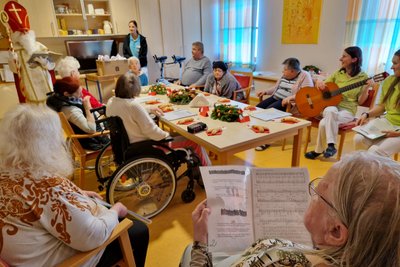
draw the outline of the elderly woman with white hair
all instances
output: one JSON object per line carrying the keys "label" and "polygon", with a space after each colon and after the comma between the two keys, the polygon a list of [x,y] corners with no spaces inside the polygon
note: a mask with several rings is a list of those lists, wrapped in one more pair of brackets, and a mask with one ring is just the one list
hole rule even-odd
{"label": "elderly woman with white hair", "polygon": [[[11,266],[54,266],[68,258],[82,251],[89,251],[103,244],[109,237],[119,222],[119,218],[124,217],[127,213],[126,207],[120,203],[116,203],[109,209],[97,203],[93,198],[102,198],[97,193],[80,189],[68,179],[73,173],[73,162],[65,142],[60,121],[56,112],[43,105],[35,105],[23,104],[8,112],[1,122],[0,133],[0,200],[0,258],[5,261]],[[136,266],[144,267],[149,237],[146,225],[136,220],[134,224],[129,230]],[[117,240],[81,266],[112,266],[123,257]]]}
{"label": "elderly woman with white hair", "polygon": [[[67,56],[60,60],[59,60],[57,64],[55,69],[59,75],[63,78],[68,77],[72,77],[78,80],[80,79],[80,74],[79,72],[80,64],[77,59],[71,56]],[[82,97],[88,96],[90,97],[90,101],[92,108],[98,108],[104,106],[104,104],[103,104],[96,99],[86,88],[83,88],[82,93]]]}
{"label": "elderly woman with white hair", "polygon": [[128,59],[129,70],[137,76],[139,80],[141,86],[144,86],[148,85],[148,78],[146,74],[141,69],[141,67],[140,62],[138,58],[134,56],[133,56],[129,58]]}
{"label": "elderly woman with white hair", "polygon": [[244,252],[217,262],[208,251],[208,217],[210,212],[217,212],[210,209],[205,201],[199,204],[192,214],[194,230],[194,242],[191,251],[191,260],[188,259],[189,249],[185,252],[185,257],[181,266],[199,267],[224,266],[296,266],[309,267],[313,266],[322,267],[400,267],[400,165],[391,159],[367,152],[358,152],[347,156],[332,166],[324,176],[311,181],[308,188],[311,198],[308,208],[304,216],[304,224],[310,235],[314,248],[302,246],[282,239],[263,239],[256,242]]}

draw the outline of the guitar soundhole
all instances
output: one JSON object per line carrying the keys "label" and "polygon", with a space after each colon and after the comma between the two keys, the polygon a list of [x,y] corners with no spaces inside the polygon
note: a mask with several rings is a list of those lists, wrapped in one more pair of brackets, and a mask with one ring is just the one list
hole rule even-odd
{"label": "guitar soundhole", "polygon": [[330,91],[324,91],[322,94],[322,95],[324,99],[328,99],[332,97],[330,96],[332,96]]}

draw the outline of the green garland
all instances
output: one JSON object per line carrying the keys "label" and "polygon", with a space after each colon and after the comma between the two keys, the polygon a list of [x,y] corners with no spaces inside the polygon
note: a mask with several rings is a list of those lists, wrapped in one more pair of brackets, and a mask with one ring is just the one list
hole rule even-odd
{"label": "green garland", "polygon": [[212,111],[211,118],[214,119],[218,119],[222,121],[233,122],[238,121],[239,117],[243,112],[241,109],[231,105],[214,105],[214,110]]}
{"label": "green garland", "polygon": [[154,84],[150,86],[149,91],[151,92],[155,92],[157,94],[161,95],[165,95],[167,93],[167,89],[165,85],[160,83],[156,83],[158,84]]}
{"label": "green garland", "polygon": [[184,105],[190,103],[193,98],[196,97],[197,93],[195,90],[187,89],[183,89],[185,90],[173,90],[169,96],[170,100],[171,103]]}
{"label": "green garland", "polygon": [[303,70],[310,72],[310,71],[314,71],[315,74],[319,74],[321,73],[321,69],[320,69],[317,67],[313,65],[307,65],[303,67]]}

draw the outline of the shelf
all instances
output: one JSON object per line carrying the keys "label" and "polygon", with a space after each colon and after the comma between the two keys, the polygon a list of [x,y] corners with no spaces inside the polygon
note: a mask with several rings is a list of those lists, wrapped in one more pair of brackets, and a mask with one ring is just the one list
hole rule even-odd
{"label": "shelf", "polygon": [[109,17],[112,15],[110,14],[86,14],[87,17]]}
{"label": "shelf", "polygon": [[71,14],[56,13],[56,16],[59,17],[82,17],[82,14],[80,13],[72,13],[74,14],[70,13]]}

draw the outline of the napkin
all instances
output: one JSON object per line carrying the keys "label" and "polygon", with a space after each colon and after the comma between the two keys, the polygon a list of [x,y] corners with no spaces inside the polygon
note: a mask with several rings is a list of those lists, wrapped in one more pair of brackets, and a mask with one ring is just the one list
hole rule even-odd
{"label": "napkin", "polygon": [[210,104],[209,102],[202,93],[198,94],[189,104],[190,107],[196,107],[209,106]]}

